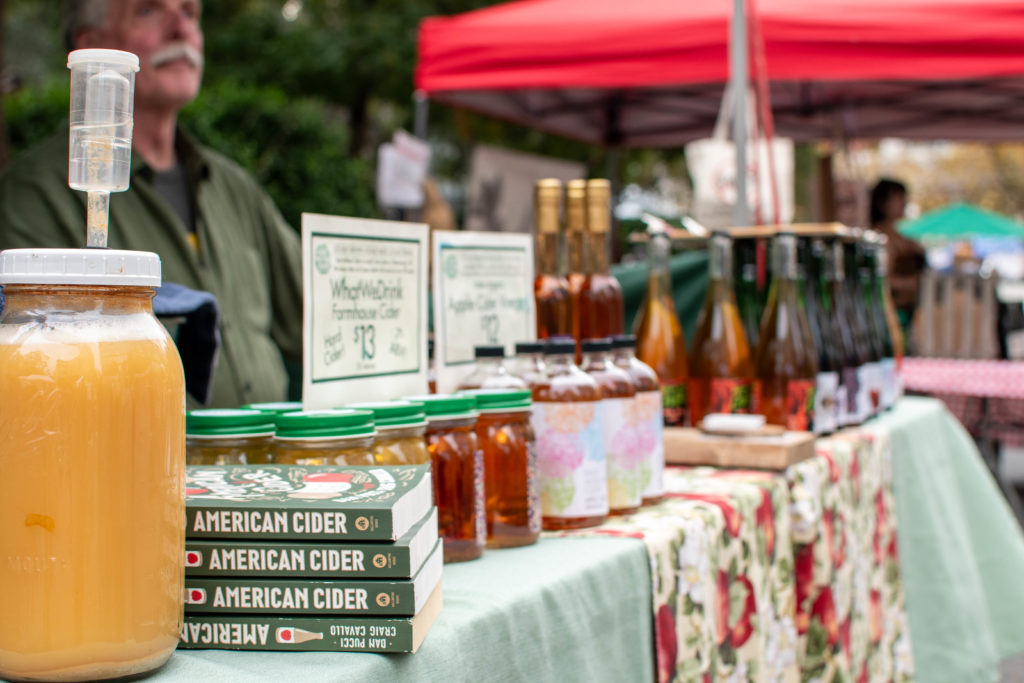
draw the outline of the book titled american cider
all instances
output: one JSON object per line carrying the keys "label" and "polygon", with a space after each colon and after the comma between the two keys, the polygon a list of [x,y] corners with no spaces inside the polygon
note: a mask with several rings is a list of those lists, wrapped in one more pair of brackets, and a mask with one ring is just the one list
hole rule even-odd
{"label": "book titled american cider", "polygon": [[363,577],[407,579],[415,575],[431,551],[438,537],[436,507],[432,506],[426,515],[394,543],[366,542],[329,542],[303,543],[292,541],[273,542],[228,540],[186,540],[185,563],[187,577],[214,576],[285,578],[346,578]]}
{"label": "book titled american cider", "polygon": [[319,540],[344,541],[359,540],[396,541],[424,516],[432,505],[430,470],[428,465],[354,467],[318,466],[237,465],[233,466],[190,466],[186,468],[186,536],[193,539],[246,539],[315,541]]}
{"label": "book titled american cider", "polygon": [[218,649],[296,651],[375,652],[416,652],[441,610],[442,604],[442,588],[440,583],[431,593],[422,609],[413,617],[341,616],[336,617],[282,616],[247,616],[231,614],[186,614],[180,634],[179,646],[185,649]]}
{"label": "book titled american cider", "polygon": [[353,579],[331,580],[308,579],[218,578],[185,577],[185,613],[288,614],[325,615],[370,614],[412,616],[423,607],[428,597],[441,580],[443,557],[441,540],[437,540],[430,556],[413,579],[396,580],[382,579]]}

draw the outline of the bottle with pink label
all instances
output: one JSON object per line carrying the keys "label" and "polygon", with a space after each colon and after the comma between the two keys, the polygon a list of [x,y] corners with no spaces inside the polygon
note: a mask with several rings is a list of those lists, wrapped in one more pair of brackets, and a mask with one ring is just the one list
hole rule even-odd
{"label": "bottle with pink label", "polygon": [[637,511],[641,504],[643,488],[641,480],[647,453],[642,448],[637,438],[635,385],[628,373],[614,364],[611,358],[612,345],[609,338],[583,340],[581,347],[583,358],[583,370],[593,378],[601,389],[604,418],[604,435],[610,514],[630,514]]}
{"label": "bottle with pink label", "polygon": [[550,339],[545,346],[545,375],[534,384],[532,424],[536,439],[538,472],[540,482],[543,529],[558,530],[597,526],[606,520],[609,512],[601,391],[595,380],[574,364],[576,342],[570,337]]}
{"label": "bottle with pink label", "polygon": [[612,338],[614,364],[628,373],[636,388],[635,409],[637,447],[646,455],[641,465],[640,475],[643,505],[657,504],[664,498],[664,422],[661,385],[657,374],[653,368],[640,360],[635,356],[636,336],[630,335],[617,335]]}

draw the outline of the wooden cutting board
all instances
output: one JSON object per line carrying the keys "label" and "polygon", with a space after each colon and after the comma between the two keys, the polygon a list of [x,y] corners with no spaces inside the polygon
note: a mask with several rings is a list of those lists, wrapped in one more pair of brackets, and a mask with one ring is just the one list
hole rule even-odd
{"label": "wooden cutting board", "polygon": [[721,467],[738,467],[781,470],[813,456],[815,436],[811,433],[794,431],[752,436],[728,436],[707,434],[693,428],[665,427],[664,432],[665,458],[667,463],[682,465],[707,465]]}

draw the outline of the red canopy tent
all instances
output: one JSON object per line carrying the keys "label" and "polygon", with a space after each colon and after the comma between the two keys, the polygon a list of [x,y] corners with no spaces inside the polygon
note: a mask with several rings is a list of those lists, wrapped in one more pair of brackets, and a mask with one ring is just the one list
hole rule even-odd
{"label": "red canopy tent", "polygon": [[[451,17],[432,17],[421,23],[416,85],[429,99],[506,119],[586,142],[628,147],[679,145],[711,133],[728,75],[730,0],[691,2],[676,0],[521,0]],[[803,141],[842,137],[998,140],[1024,139],[1024,2],[1006,0],[759,0],[757,10],[763,37],[776,133]]]}

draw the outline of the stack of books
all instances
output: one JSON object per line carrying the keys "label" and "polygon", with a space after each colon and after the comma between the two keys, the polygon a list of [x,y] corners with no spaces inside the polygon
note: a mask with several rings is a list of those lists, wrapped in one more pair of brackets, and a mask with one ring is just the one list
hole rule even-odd
{"label": "stack of books", "polygon": [[437,528],[437,511],[433,504],[429,465],[364,467],[241,465],[188,467],[186,477],[186,549],[185,616],[180,646],[184,648],[310,651],[415,652],[440,611],[443,550]]}

